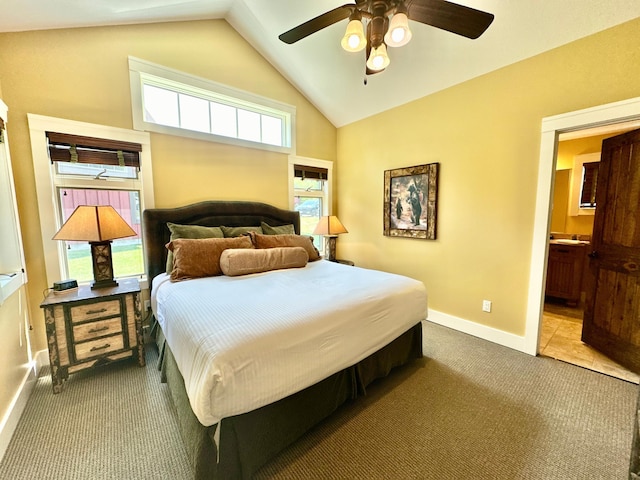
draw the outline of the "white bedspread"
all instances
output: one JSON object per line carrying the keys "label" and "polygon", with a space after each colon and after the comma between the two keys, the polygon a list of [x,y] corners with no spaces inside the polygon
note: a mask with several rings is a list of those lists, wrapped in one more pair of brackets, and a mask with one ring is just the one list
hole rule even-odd
{"label": "white bedspread", "polygon": [[153,280],[153,308],[182,374],[193,411],[203,425],[209,426],[226,417],[247,412],[278,400],[303,389],[365,358],[426,317],[427,313],[427,291],[421,282],[402,276],[323,261],[312,262],[303,268],[274,271],[238,277],[219,276],[172,283],[164,273]]}

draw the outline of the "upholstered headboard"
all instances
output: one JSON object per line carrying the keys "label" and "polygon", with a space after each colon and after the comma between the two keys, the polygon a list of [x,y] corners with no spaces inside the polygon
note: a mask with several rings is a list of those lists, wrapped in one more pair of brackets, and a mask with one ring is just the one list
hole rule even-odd
{"label": "upholstered headboard", "polygon": [[299,212],[281,209],[270,205],[258,202],[232,201],[205,201],[189,205],[174,208],[148,209],[143,212],[143,239],[146,253],[148,281],[150,281],[157,275],[165,270],[167,253],[165,246],[170,241],[170,232],[167,226],[167,222],[186,225],[219,226],[235,227],[240,226],[260,226],[262,221],[272,226],[277,226],[293,224],[296,233],[300,234],[300,221]]}

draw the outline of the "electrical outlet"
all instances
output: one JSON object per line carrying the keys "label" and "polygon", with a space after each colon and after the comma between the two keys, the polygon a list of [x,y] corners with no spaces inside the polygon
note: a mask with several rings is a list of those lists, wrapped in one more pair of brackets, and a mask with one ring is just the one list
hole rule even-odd
{"label": "electrical outlet", "polygon": [[145,311],[148,311],[150,308],[150,300],[145,300],[144,303],[144,307]]}
{"label": "electrical outlet", "polygon": [[491,312],[492,304],[493,303],[489,300],[483,300],[482,309],[483,311],[488,313]]}

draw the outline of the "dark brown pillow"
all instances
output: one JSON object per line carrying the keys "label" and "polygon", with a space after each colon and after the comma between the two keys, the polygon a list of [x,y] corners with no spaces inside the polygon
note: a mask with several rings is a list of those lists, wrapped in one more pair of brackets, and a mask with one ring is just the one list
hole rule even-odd
{"label": "dark brown pillow", "polygon": [[309,257],[309,263],[320,259],[319,253],[313,243],[313,237],[292,234],[274,235],[266,235],[255,233],[251,233],[251,237],[255,248],[260,249],[283,247],[301,247],[305,249]]}
{"label": "dark brown pillow", "polygon": [[171,280],[174,281],[211,276],[221,275],[222,271],[220,267],[220,256],[225,249],[234,248],[253,248],[251,240],[248,236],[229,238],[185,239],[177,239],[170,242],[165,246],[173,253],[173,267],[170,276]]}
{"label": "dark brown pillow", "polygon": [[297,268],[304,267],[308,261],[308,255],[305,249],[301,247],[284,247],[280,248],[258,249],[228,249],[222,252],[220,259],[220,266],[223,273],[228,276],[236,276],[282,269]]}

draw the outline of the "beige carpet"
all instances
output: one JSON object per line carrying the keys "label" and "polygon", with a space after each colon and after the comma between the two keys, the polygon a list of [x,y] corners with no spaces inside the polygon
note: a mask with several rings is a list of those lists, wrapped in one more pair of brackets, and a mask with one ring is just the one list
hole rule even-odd
{"label": "beige carpet", "polygon": [[[627,479],[637,385],[546,358],[532,357],[432,324],[425,324],[425,358],[371,387],[366,398],[346,406],[259,471],[259,479],[545,479]],[[125,362],[96,372],[72,376],[61,395],[52,395],[49,377],[40,378],[0,467],[0,479],[187,479],[190,474],[164,384],[160,385],[155,365],[155,352],[149,348],[146,369]]]}

